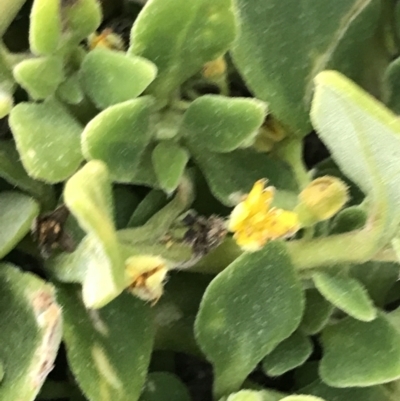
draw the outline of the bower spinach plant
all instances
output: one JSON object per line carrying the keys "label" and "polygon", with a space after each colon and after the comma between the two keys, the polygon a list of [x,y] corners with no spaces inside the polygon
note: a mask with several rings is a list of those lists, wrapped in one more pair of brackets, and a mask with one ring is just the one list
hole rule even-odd
{"label": "bower spinach plant", "polygon": [[[140,5],[132,1],[62,0],[0,0],[0,16],[0,236],[0,400],[187,401],[191,399],[225,401],[396,401],[400,399],[400,294],[399,275],[400,235],[400,80],[400,3],[394,0],[283,1],[279,0],[150,0]],[[205,360],[212,368],[212,377],[202,385],[209,386],[209,394],[189,384],[176,364],[178,354],[201,369]],[[309,133],[320,150],[323,142],[329,152],[318,152],[318,163],[309,163]]]}

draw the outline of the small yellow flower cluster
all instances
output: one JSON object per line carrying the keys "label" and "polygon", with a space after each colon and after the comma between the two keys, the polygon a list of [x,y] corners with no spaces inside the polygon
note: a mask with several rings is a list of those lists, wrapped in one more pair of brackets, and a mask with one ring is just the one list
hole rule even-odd
{"label": "small yellow flower cluster", "polygon": [[274,187],[265,187],[266,180],[259,180],[254,185],[252,189],[242,202],[237,205],[232,212],[230,218],[228,225],[228,230],[234,233],[234,237],[238,245],[243,249],[247,251],[256,251],[262,248],[268,241],[293,235],[300,227],[297,214],[293,212],[280,209],[271,206],[274,194]]}

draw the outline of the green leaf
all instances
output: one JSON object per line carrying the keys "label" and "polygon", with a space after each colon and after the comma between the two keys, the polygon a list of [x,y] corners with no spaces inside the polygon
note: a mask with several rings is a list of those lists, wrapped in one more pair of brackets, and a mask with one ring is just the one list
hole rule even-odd
{"label": "green leaf", "polygon": [[100,161],[91,161],[67,181],[64,191],[64,199],[67,206],[78,221],[80,226],[89,234],[87,250],[91,256],[88,261],[87,269],[83,285],[83,298],[85,305],[89,308],[99,308],[105,305],[121,293],[125,287],[125,274],[123,260],[121,260],[113,218],[111,184],[106,166]]}
{"label": "green leaf", "polygon": [[190,395],[185,385],[173,374],[165,372],[155,372],[149,374],[143,391],[139,401],[191,401]]}
{"label": "green leaf", "polygon": [[99,109],[104,109],[115,104],[133,99],[140,95],[155,78],[157,70],[153,63],[143,58],[126,55],[122,52],[118,52],[106,49],[95,49],[87,54],[82,64],[80,74],[83,88]]}
{"label": "green leaf", "polygon": [[63,82],[59,86],[56,93],[59,98],[65,102],[69,104],[78,104],[84,99],[84,95],[83,90],[80,83],[78,73],[75,73],[70,76]]}
{"label": "green leaf", "polygon": [[339,234],[355,230],[360,229],[365,226],[368,217],[366,211],[363,207],[359,206],[351,206],[339,212],[334,218],[331,225],[329,232],[331,234]]}
{"label": "green leaf", "polygon": [[168,203],[167,196],[163,191],[157,190],[151,190],[143,199],[135,210],[131,216],[127,226],[132,228],[140,226],[145,224],[149,218],[150,218],[158,211]]}
{"label": "green leaf", "polygon": [[[289,127],[292,132],[302,136],[308,134],[311,130],[309,119],[309,110],[313,87],[312,80],[315,75],[328,67],[343,71],[350,72],[354,75],[361,75],[366,52],[370,50],[369,40],[375,30],[380,12],[380,2],[371,0],[341,0],[334,2],[321,2],[292,0],[283,2],[279,0],[238,0],[239,34],[232,51],[234,61],[246,81],[248,86],[258,98],[267,102],[273,115]],[[334,58],[338,50],[342,51],[342,57]]]}
{"label": "green leaf", "polygon": [[380,314],[376,319],[370,322],[362,322],[349,317],[334,325],[326,327],[322,333],[322,340],[324,352],[320,367],[320,374],[322,379],[326,384],[336,387],[362,387],[385,383],[400,378],[400,334],[384,315]]}
{"label": "green leaf", "polygon": [[87,37],[98,28],[102,20],[101,3],[96,0],[77,0],[75,1],[63,2],[62,9],[64,20],[64,24],[67,25],[74,40],[77,44]]}
{"label": "green leaf", "polygon": [[93,401],[103,401],[107,399],[117,401],[137,400],[144,384],[152,350],[154,334],[152,324],[150,306],[130,295],[125,293],[99,311],[88,310],[82,302],[79,289],[75,286],[60,285],[57,292],[59,301],[63,308],[64,328],[64,341],[66,345],[68,361],[75,378],[86,397]]}
{"label": "green leaf", "polygon": [[[242,390],[238,392],[233,394],[228,397],[226,401],[278,401],[282,399],[282,396],[278,393],[271,391],[261,390],[263,391],[246,390]],[[226,399],[222,398],[221,401]]]}
{"label": "green leaf", "polygon": [[32,274],[23,272],[11,264],[2,263],[0,267],[0,324],[1,328],[0,333],[0,357],[5,373],[0,386],[0,399],[11,401],[34,401],[47,375],[52,369],[61,339],[62,331],[61,310],[56,301],[53,287]]}
{"label": "green leaf", "polygon": [[356,319],[364,321],[370,321],[376,318],[377,311],[365,288],[356,280],[339,272],[319,272],[313,274],[312,278],[316,287],[325,298],[335,306]]}
{"label": "green leaf", "polygon": [[139,203],[139,197],[133,192],[131,188],[122,185],[118,185],[113,188],[113,193],[115,208],[115,223],[116,229],[126,228],[132,214],[137,207]]}
{"label": "green leaf", "polygon": [[20,103],[11,110],[9,121],[23,165],[29,175],[34,178],[53,183],[62,181],[69,177],[78,167],[82,160],[80,148],[80,136],[82,129],[80,125],[67,111],[61,104],[53,99],[40,104],[28,103]]}
{"label": "green leaf", "polygon": [[[10,112],[13,106],[14,102],[11,90],[7,89],[0,88],[0,118],[3,118],[7,116]],[[0,83],[1,87],[2,83]]]}
{"label": "green leaf", "polygon": [[296,331],[292,335],[282,342],[270,353],[262,360],[262,366],[265,373],[269,376],[279,376],[303,364],[311,354],[313,347],[310,339],[305,335]]}
{"label": "green leaf", "polygon": [[177,187],[180,181],[189,158],[188,152],[177,144],[171,142],[163,141],[158,143],[152,154],[152,161],[155,173],[162,189],[167,193],[172,193]]}
{"label": "green leaf", "polygon": [[0,152],[0,176],[10,183],[27,192],[38,200],[42,202],[46,207],[51,205],[54,201],[54,193],[52,187],[41,182],[35,180],[28,176],[20,161],[19,155],[12,141],[1,141]]}
{"label": "green leaf", "polygon": [[363,264],[359,264],[351,266],[350,275],[360,281],[368,291],[369,295],[377,306],[383,307],[390,290],[398,279],[400,271],[399,263],[395,262],[379,262],[371,261]]}
{"label": "green leaf", "polygon": [[205,147],[210,150],[216,152],[230,152],[240,147],[243,143],[255,138],[266,116],[267,110],[266,104],[255,99],[239,98],[230,98],[222,96],[212,95],[204,95],[192,102],[184,116],[184,124],[189,138],[195,145]]}
{"label": "green leaf", "polygon": [[131,44],[129,53],[144,57],[152,61],[157,65],[159,73],[156,80],[150,88],[151,92],[155,93],[157,97],[166,97],[181,84],[200,70],[205,63],[215,59],[226,52],[235,35],[235,17],[231,0],[200,0],[196,1],[176,0],[172,2],[161,0],[152,0],[147,3],[134,23],[131,33]]}
{"label": "green leaf", "polygon": [[47,261],[46,259],[44,267],[49,276],[57,281],[69,283],[84,283],[88,271],[88,267],[93,261],[93,254],[95,246],[93,237],[86,235],[79,243],[76,249],[71,253],[63,252],[51,256]]}
{"label": "green leaf", "polygon": [[323,399],[318,397],[307,395],[293,395],[281,399],[281,401],[326,401]]}
{"label": "green leaf", "polygon": [[166,350],[190,354],[199,357],[203,357],[194,336],[193,328],[199,305],[205,290],[211,279],[211,277],[200,274],[181,272],[179,274],[173,275],[169,278],[165,286],[165,291],[159,302],[153,307],[154,324],[156,329],[155,349],[160,350]]}
{"label": "green leaf", "polygon": [[28,59],[22,61],[14,67],[13,74],[15,79],[28,93],[33,99],[38,100],[44,99],[53,94],[59,85],[64,80],[63,63],[62,57],[44,57]]}
{"label": "green leaf", "polygon": [[256,181],[262,178],[267,178],[270,185],[274,186],[279,190],[295,191],[298,187],[291,171],[286,164],[277,160],[273,160],[265,154],[256,152],[250,149],[238,150],[228,153],[215,153],[203,148],[195,146],[189,146],[190,152],[201,169],[214,196],[224,204],[228,206],[234,206],[241,198],[241,196],[249,192]]}
{"label": "green leaf", "polygon": [[30,231],[30,228],[34,220],[39,215],[39,206],[32,198],[28,196],[15,191],[9,192],[0,192],[0,199],[0,259],[15,247],[20,240]]}
{"label": "green leaf", "polygon": [[316,85],[311,114],[313,124],[321,138],[327,146],[341,170],[354,182],[359,186],[362,191],[370,196],[370,213],[374,215],[374,229],[370,229],[370,242],[365,241],[364,248],[372,253],[379,247],[389,241],[397,230],[400,222],[400,168],[399,158],[400,152],[400,120],[374,98],[336,71],[326,71],[319,74],[315,79]]}
{"label": "green leaf", "polygon": [[0,37],[4,37],[3,36],[23,5],[24,5],[25,0],[3,0],[0,5],[0,16],[1,14],[0,23]]}
{"label": "green leaf", "polygon": [[31,9],[29,35],[30,50],[37,55],[52,55],[57,49],[61,40],[62,30],[61,7],[61,2],[58,0],[35,0]]}
{"label": "green leaf", "polygon": [[319,380],[318,380],[306,387],[301,389],[301,392],[314,395],[320,397],[322,397],[328,401],[375,401],[393,401],[393,399],[383,386],[374,386],[366,388],[334,388],[328,386]]}
{"label": "green leaf", "polygon": [[281,342],[292,334],[300,322],[304,304],[303,294],[284,244],[277,242],[270,242],[259,252],[244,254],[237,259],[211,282],[204,295],[196,321],[195,331],[200,347],[214,367],[215,377],[215,392],[218,397],[236,390],[261,359]]}
{"label": "green leaf", "polygon": [[321,331],[323,327],[327,324],[332,313],[334,308],[332,304],[323,297],[318,290],[314,289],[308,289],[305,293],[306,299],[306,303],[305,310],[300,327],[301,330],[307,334],[313,335]]}
{"label": "green leaf", "polygon": [[397,114],[400,113],[400,99],[399,95],[400,87],[400,58],[397,58],[389,64],[386,70],[383,78],[384,85],[386,90],[384,94],[385,96],[385,104],[392,110]]}
{"label": "green leaf", "polygon": [[140,162],[140,158],[151,138],[152,133],[149,124],[150,114],[152,102],[152,98],[148,97],[140,97],[142,98],[127,101],[110,107],[100,113],[88,123],[83,132],[82,137],[82,149],[84,154],[87,159],[98,159],[106,163],[113,180],[120,182],[131,182],[136,172],[137,167]]}

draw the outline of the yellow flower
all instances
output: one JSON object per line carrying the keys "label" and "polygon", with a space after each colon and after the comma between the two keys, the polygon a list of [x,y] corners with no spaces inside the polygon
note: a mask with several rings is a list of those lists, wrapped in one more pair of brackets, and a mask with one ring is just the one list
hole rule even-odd
{"label": "yellow flower", "polygon": [[232,212],[230,218],[228,225],[228,230],[234,233],[234,237],[238,245],[246,251],[256,251],[263,247],[269,240],[285,237],[292,235],[299,229],[299,224],[297,214],[293,212],[271,207],[274,194],[274,187],[265,187],[266,180],[259,180],[254,185],[252,189],[242,202],[237,205]]}

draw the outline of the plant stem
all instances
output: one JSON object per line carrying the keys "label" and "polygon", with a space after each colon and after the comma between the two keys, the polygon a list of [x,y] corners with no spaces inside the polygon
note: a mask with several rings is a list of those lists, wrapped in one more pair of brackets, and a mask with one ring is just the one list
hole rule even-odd
{"label": "plant stem", "polygon": [[276,152],[282,160],[289,164],[293,171],[297,181],[300,190],[304,188],[310,181],[309,174],[304,164],[302,152],[303,150],[303,143],[301,139],[291,137],[284,140],[276,146]]}

